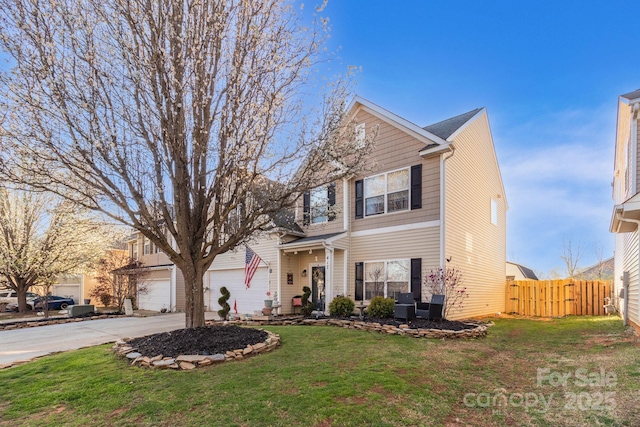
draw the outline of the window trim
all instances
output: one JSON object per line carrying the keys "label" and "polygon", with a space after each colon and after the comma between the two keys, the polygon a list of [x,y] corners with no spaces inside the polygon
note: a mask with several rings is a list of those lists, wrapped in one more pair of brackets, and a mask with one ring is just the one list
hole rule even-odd
{"label": "window trim", "polygon": [[[407,212],[412,210],[412,184],[411,167],[410,166],[387,171],[374,175],[363,178],[362,200],[363,206],[363,218]],[[406,202],[407,206],[405,209],[395,210],[390,212],[388,204],[389,202],[388,179],[388,175],[406,170],[408,183],[406,189],[407,190],[403,190],[392,192],[394,194],[402,191],[407,191],[407,195]],[[376,197],[380,197],[380,195],[368,197],[366,196],[367,186],[367,181],[379,177],[384,175],[384,211],[379,213],[367,214],[367,200]]]}
{"label": "window trim", "polygon": [[498,201],[493,198],[491,198],[490,209],[490,221],[492,225],[498,226],[499,218],[499,214]]}
{"label": "window trim", "polygon": [[143,255],[149,255],[153,254],[153,245],[149,238],[143,237]]}

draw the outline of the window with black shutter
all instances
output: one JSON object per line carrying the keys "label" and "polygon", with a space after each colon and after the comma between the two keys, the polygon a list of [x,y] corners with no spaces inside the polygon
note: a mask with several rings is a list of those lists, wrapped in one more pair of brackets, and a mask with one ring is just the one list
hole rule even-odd
{"label": "window with black shutter", "polygon": [[364,263],[360,262],[355,264],[355,301],[362,301],[364,296],[363,292],[364,276]]}
{"label": "window with black shutter", "polygon": [[305,225],[309,225],[310,223],[310,192],[305,192],[303,196],[303,224]]}
{"label": "window with black shutter", "polygon": [[328,186],[327,194],[329,210],[328,211],[328,221],[332,221],[335,220],[336,216],[335,209],[333,209],[336,203],[336,187],[335,183],[333,183]]}
{"label": "window with black shutter", "polygon": [[364,189],[363,180],[359,180],[355,182],[355,218],[358,219],[363,218],[364,208],[363,210],[364,193]]}
{"label": "window with black shutter", "polygon": [[421,258],[412,258],[411,261],[411,291],[414,295],[414,298],[417,302],[422,300],[421,294],[422,288],[422,262]]}
{"label": "window with black shutter", "polygon": [[422,206],[422,165],[418,164],[411,167],[411,209],[420,209]]}

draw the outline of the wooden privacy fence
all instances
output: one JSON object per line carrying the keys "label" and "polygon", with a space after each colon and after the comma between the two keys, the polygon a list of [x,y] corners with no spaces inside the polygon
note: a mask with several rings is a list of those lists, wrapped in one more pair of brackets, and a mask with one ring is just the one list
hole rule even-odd
{"label": "wooden privacy fence", "polygon": [[506,312],[520,315],[531,316],[553,317],[571,315],[604,315],[605,297],[611,297],[612,281],[604,281],[569,280],[570,279],[560,280],[536,281],[532,280],[518,281],[506,281]]}

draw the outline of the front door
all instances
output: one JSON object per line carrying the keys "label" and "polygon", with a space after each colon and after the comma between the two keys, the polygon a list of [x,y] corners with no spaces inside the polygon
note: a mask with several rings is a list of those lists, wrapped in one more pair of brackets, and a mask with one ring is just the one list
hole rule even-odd
{"label": "front door", "polygon": [[316,310],[323,311],[325,310],[325,266],[318,266],[316,267],[312,267],[312,300],[314,304]]}

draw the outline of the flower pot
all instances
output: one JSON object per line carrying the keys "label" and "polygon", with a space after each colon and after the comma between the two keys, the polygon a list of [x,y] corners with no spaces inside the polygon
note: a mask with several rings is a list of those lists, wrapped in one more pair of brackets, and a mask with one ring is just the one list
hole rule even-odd
{"label": "flower pot", "polygon": [[273,309],[270,307],[264,307],[262,310],[262,314],[266,316],[271,316],[272,312]]}
{"label": "flower pot", "polygon": [[265,307],[270,308],[272,307],[273,301],[274,300],[264,300]]}

